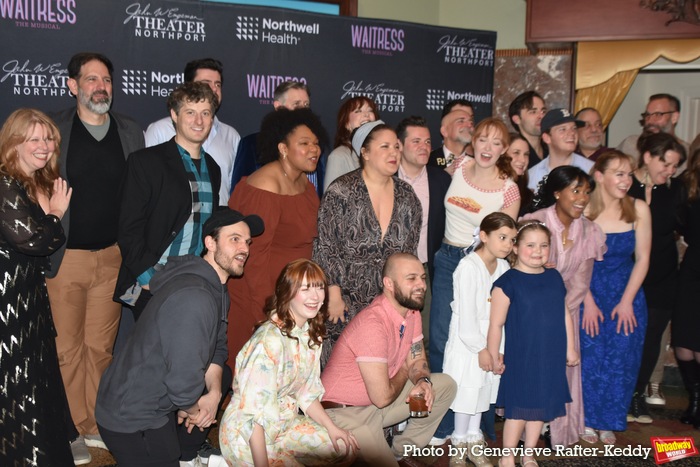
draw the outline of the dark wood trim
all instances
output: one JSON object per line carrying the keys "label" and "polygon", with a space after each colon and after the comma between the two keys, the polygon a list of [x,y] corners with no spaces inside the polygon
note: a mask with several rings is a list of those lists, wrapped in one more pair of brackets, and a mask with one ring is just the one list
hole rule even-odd
{"label": "dark wood trim", "polygon": [[325,3],[339,5],[339,11],[341,16],[348,16],[357,17],[358,13],[358,0],[306,0],[319,3]]}

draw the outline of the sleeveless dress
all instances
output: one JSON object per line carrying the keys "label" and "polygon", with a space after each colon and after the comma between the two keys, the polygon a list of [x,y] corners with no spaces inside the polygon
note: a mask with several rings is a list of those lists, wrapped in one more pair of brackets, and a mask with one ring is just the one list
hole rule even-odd
{"label": "sleeveless dress", "polygon": [[621,298],[634,266],[635,230],[624,232],[607,234],[607,251],[602,262],[595,262],[590,288],[596,304],[604,315],[604,320],[600,325],[600,333],[595,337],[590,337],[582,327],[580,332],[582,385],[586,427],[602,430],[624,431],[627,425],[626,416],[631,400],[639,370],[647,320],[647,308],[644,294],[641,287],[634,299],[633,306],[638,326],[628,337],[622,332],[618,334],[616,329],[618,321],[611,318],[612,311]]}
{"label": "sleeveless dress", "polygon": [[510,269],[494,282],[494,287],[499,287],[511,301],[505,324],[505,346],[504,355],[505,371],[501,378],[497,405],[505,407],[505,418],[532,421],[550,421],[565,414],[565,404],[571,401],[566,373],[566,357],[567,341],[565,323],[565,304],[566,290],[560,273],[554,269],[545,269],[541,274],[529,274],[516,269]]}

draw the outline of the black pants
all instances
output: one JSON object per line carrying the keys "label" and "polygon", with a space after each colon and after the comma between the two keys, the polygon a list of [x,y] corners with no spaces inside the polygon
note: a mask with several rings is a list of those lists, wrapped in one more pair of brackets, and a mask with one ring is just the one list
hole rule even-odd
{"label": "black pants", "polygon": [[[212,427],[201,431],[195,426],[189,434],[184,425],[177,425],[176,413],[172,412],[168,417],[168,423],[160,428],[141,431],[133,433],[121,433],[112,431],[98,425],[101,436],[116,460],[118,465],[132,467],[179,467],[179,460],[188,461],[194,459],[202,444],[206,439]],[[233,377],[231,368],[224,364],[222,379],[222,397],[219,406],[220,412],[224,400],[231,386]]]}
{"label": "black pants", "polygon": [[648,320],[640,366],[635,392],[642,393],[645,389],[653,372],[659,357],[662,337],[665,330],[671,318],[673,312],[672,308],[650,308],[648,310]]}

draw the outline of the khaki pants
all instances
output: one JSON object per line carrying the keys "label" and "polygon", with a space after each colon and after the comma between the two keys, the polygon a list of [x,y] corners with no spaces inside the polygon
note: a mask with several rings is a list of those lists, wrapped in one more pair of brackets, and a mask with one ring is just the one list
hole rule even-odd
{"label": "khaki pants", "polygon": [[57,276],[46,280],[53,318],[57,332],[56,343],[60,367],[74,424],[81,435],[99,433],[94,416],[96,396],[101,376],[111,361],[114,342],[119,323],[121,305],[112,300],[121,261],[120,249],[115,245],[98,251],[67,249]]}
{"label": "khaki pants", "polygon": [[[457,386],[450,376],[440,373],[431,375],[435,395],[432,410],[429,416],[424,418],[409,418],[409,408],[405,401],[414,385],[408,380],[401,393],[393,403],[381,409],[373,405],[330,409],[326,411],[337,426],[352,431],[360,446],[359,455],[360,459],[372,466],[380,467],[397,466],[397,457],[403,457],[406,450],[425,447],[429,442],[442,418],[455,397]],[[389,447],[384,437],[383,428],[397,424],[408,418],[407,429],[393,438],[393,446]]]}

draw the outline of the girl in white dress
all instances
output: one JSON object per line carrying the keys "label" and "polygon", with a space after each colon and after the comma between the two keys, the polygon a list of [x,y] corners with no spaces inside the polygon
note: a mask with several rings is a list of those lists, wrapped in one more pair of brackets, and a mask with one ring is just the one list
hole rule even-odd
{"label": "girl in white dress", "polygon": [[481,414],[488,410],[491,403],[495,403],[498,390],[499,374],[502,362],[494,362],[486,347],[490,313],[490,299],[493,282],[510,268],[505,258],[510,254],[516,234],[516,223],[508,214],[495,212],[486,216],[480,224],[476,249],[460,261],[454,273],[454,300],[451,304],[452,313],[442,370],[458,383],[458,391],[451,408],[455,413],[455,429],[451,436],[453,446],[464,448],[451,458],[450,466],[467,465],[465,459],[458,454],[466,452],[468,459],[479,467],[492,466],[485,456],[477,456],[472,453],[472,446],[485,442],[480,428]]}

